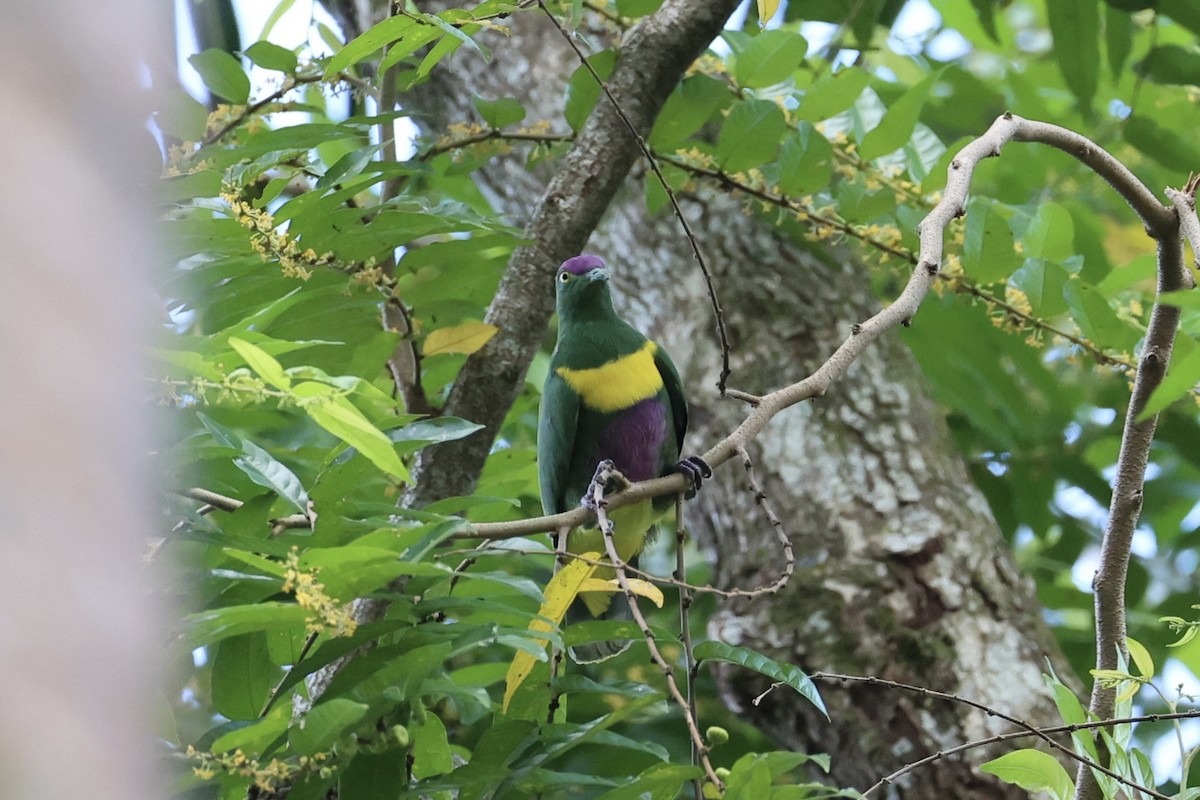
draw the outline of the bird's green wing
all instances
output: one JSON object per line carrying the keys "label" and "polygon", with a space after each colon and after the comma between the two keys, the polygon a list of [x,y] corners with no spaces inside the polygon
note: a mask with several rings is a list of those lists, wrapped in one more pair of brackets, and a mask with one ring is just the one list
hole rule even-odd
{"label": "bird's green wing", "polygon": [[688,403],[681,379],[670,357],[662,347],[658,346],[655,351],[654,360],[662,379],[670,403],[671,419],[673,423],[677,446],[681,449],[688,422]]}
{"label": "bird's green wing", "polygon": [[538,436],[537,445],[539,486],[544,513],[555,514],[568,510],[565,494],[572,454],[575,445],[580,398],[554,370],[553,366],[545,384],[539,412]]}

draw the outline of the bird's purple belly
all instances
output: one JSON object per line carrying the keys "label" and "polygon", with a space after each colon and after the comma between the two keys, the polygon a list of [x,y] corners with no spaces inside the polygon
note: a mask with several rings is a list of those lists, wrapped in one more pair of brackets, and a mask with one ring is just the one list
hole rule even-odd
{"label": "bird's purple belly", "polygon": [[667,433],[667,424],[665,406],[657,396],[642,401],[620,412],[599,429],[597,439],[597,452],[589,460],[593,466],[601,460],[611,459],[622,474],[631,481],[640,481],[658,477],[662,466],[662,449]]}

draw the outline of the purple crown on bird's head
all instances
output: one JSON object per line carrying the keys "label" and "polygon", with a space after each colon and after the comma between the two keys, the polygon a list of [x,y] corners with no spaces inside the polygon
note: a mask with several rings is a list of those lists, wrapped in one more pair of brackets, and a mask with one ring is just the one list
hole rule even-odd
{"label": "purple crown on bird's head", "polygon": [[593,255],[585,254],[570,258],[563,262],[560,269],[575,275],[582,275],[587,273],[594,269],[601,268],[605,268],[605,263],[600,257]]}

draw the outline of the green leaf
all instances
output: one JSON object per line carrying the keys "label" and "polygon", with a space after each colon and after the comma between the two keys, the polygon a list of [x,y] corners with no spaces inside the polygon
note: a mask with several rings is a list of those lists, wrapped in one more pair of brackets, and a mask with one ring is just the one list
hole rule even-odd
{"label": "green leaf", "polygon": [[265,69],[289,73],[295,72],[298,64],[297,56],[293,51],[268,41],[257,41],[245,50],[245,55],[255,64]]}
{"label": "green leaf", "polygon": [[1182,164],[1193,164],[1200,163],[1200,149],[1191,138],[1184,138],[1172,130],[1161,125],[1148,115],[1137,114],[1127,119],[1123,128],[1123,136],[1126,141],[1144,154],[1170,170],[1178,170]]}
{"label": "green leaf", "polygon": [[1026,257],[1041,258],[1061,263],[1075,254],[1074,235],[1074,223],[1069,211],[1058,203],[1046,202],[1038,206],[1036,215],[1023,235],[1024,253]]}
{"label": "green leaf", "polygon": [[261,40],[266,40],[276,24],[292,7],[297,0],[280,0],[276,5],[269,15],[258,38]]}
{"label": "green leaf", "polygon": [[852,106],[871,80],[870,74],[856,67],[849,67],[824,76],[815,82],[804,94],[799,107],[795,112],[797,118],[814,122],[825,120],[844,111]]}
{"label": "green leaf", "polygon": [[229,337],[228,343],[246,362],[253,370],[269,384],[282,391],[287,391],[291,386],[291,381],[283,370],[278,361],[257,346],[236,337]]}
{"label": "green leaf", "polygon": [[935,72],[907,91],[891,106],[875,128],[870,131],[863,139],[860,148],[860,153],[863,158],[870,159],[885,155],[903,147],[912,137],[921,111],[931,88],[940,78],[944,68]]}
{"label": "green leaf", "polygon": [[230,752],[241,749],[245,754],[253,756],[261,753],[287,731],[291,715],[291,709],[288,704],[280,704],[275,706],[267,716],[253,723],[232,730],[222,735],[213,742],[210,748],[213,753]]}
{"label": "green leaf", "polygon": [[[584,65],[580,65],[573,73],[567,83],[564,111],[564,117],[573,130],[580,131],[603,92],[591,73]],[[587,61],[601,78],[606,80],[611,74],[616,62],[616,53],[612,50],[605,50],[588,57]]]}
{"label": "green leaf", "polygon": [[1035,315],[1042,318],[1054,317],[1067,311],[1067,307],[1064,297],[1064,290],[1070,276],[1061,266],[1038,258],[1026,259],[1023,266],[1012,275],[1009,285],[1025,294]]}
{"label": "green leaf", "polygon": [[1157,4],[1159,12],[1169,17],[1177,23],[1191,31],[1195,35],[1200,36],[1200,6],[1192,0],[1160,0]]}
{"label": "green leaf", "polygon": [[780,29],[761,31],[736,57],[733,74],[738,84],[750,88],[758,88],[780,83],[791,75],[803,61],[808,47],[806,40],[800,34]]}
{"label": "green leaf", "polygon": [[1074,784],[1064,768],[1055,758],[1046,753],[1031,749],[1023,749],[1007,753],[1000,757],[981,765],[980,769],[995,776],[1008,783],[1016,785],[1028,791],[1048,791],[1057,800],[1065,800],[1074,793]]}
{"label": "green leaf", "polygon": [[787,135],[780,147],[778,187],[786,195],[805,195],[812,194],[830,185],[834,156],[833,149],[828,140],[808,121],[799,121],[794,132]]}
{"label": "green leaf", "polygon": [[655,763],[643,771],[630,783],[610,790],[596,797],[595,800],[674,800],[678,795],[681,788],[686,782],[703,777],[703,769],[696,767],[666,763]]}
{"label": "green leaf", "polygon": [[[422,61],[422,66],[429,60],[438,46],[446,43],[444,36],[438,28],[430,25],[417,25],[413,30],[391,44],[386,54],[379,62],[379,70],[386,70],[412,55],[422,48],[434,42],[438,42]],[[458,42],[450,42],[453,46],[457,47]],[[444,53],[443,49],[438,53],[438,57]]]}
{"label": "green leaf", "polygon": [[1152,394],[1138,419],[1145,419],[1164,410],[1177,401],[1194,393],[1200,383],[1200,347],[1191,339],[1181,336],[1177,340],[1165,377]]}
{"label": "green leaf", "polygon": [[1137,338],[1137,334],[1118,318],[1108,301],[1096,287],[1077,279],[1070,279],[1064,288],[1064,297],[1074,319],[1085,337],[1101,347],[1119,347],[1130,344]]}
{"label": "green leaf", "polygon": [[694,653],[697,662],[708,660],[717,660],[736,664],[764,675],[769,678],[786,684],[794,689],[809,701],[828,718],[828,714],[815,686],[805,673],[796,666],[781,664],[749,649],[729,645],[722,642],[706,641],[696,646]]}
{"label": "green leaf", "polygon": [[488,100],[476,95],[472,95],[473,103],[477,111],[487,124],[494,129],[499,129],[519,122],[525,118],[526,112],[519,100],[510,97]]}
{"label": "green leaf", "polygon": [[[421,13],[421,18],[453,39],[457,39],[461,44],[466,44],[480,54],[486,62],[491,60],[491,54],[490,50],[476,41],[468,34],[464,27],[458,27],[452,24],[440,14],[433,14]],[[453,9],[441,13],[458,18],[454,21],[459,21],[465,13],[460,9]],[[419,74],[427,74],[436,61],[427,65],[423,63]],[[470,26],[473,30],[479,26]],[[444,39],[439,45],[445,43]],[[447,54],[451,51],[447,50]]]}
{"label": "green leaf", "polygon": [[424,445],[456,440],[463,438],[482,429],[485,426],[456,417],[442,416],[420,420],[388,432],[388,436],[396,443],[418,443]]}
{"label": "green leaf", "polygon": [[308,513],[309,497],[300,480],[294,473],[265,450],[252,442],[241,437],[197,411],[197,417],[217,442],[225,447],[241,451],[241,455],[234,458],[234,464],[256,484],[271,490],[287,501],[300,513]]}
{"label": "green leaf", "polygon": [[289,742],[297,754],[308,755],[327,750],[365,716],[369,709],[368,705],[343,698],[334,698],[315,705],[295,723],[291,727],[288,733]]}
{"label": "green leaf", "polygon": [[1060,715],[1065,723],[1073,725],[1083,723],[1086,719],[1086,714],[1077,696],[1054,675],[1044,675],[1044,680],[1053,692],[1055,703]]}
{"label": "green leaf", "polygon": [[992,0],[971,0],[971,5],[975,11],[980,25],[983,30],[992,41],[998,43],[1000,41],[996,27],[995,18],[996,3]]}
{"label": "green leaf", "polygon": [[1013,272],[1021,261],[1014,248],[1013,236],[1007,218],[998,211],[991,201],[973,197],[968,206],[963,253],[963,266],[967,275],[982,283],[988,283],[1007,278]]}
{"label": "green leaf", "polygon": [[413,777],[418,780],[450,772],[453,768],[453,761],[445,727],[439,718],[431,713],[426,715],[424,721],[415,726],[410,726],[411,745],[413,762],[412,769]]}
{"label": "green leaf", "polygon": [[718,110],[728,106],[732,101],[727,85],[706,75],[696,73],[680,83],[668,98],[656,120],[647,141],[655,149],[672,150],[680,145],[684,139],[702,128]]}
{"label": "green leaf", "polygon": [[214,655],[211,681],[213,706],[220,713],[232,720],[256,720],[272,688],[281,675],[279,668],[270,660],[267,650],[266,636],[261,632],[229,637],[220,643]]}
{"label": "green leaf", "polygon": [[[1200,310],[1200,292],[1195,289],[1189,289],[1170,292],[1164,292],[1158,296],[1158,301],[1182,309]],[[1147,278],[1153,275],[1153,272],[1149,272],[1146,276]]]}
{"label": "green leaf", "polygon": [[195,68],[210,91],[232,103],[243,104],[248,101],[251,87],[249,79],[238,60],[228,52],[214,48],[189,56],[188,62]]}
{"label": "green leaf", "polygon": [[1104,8],[1105,12],[1105,39],[1108,64],[1114,79],[1119,79],[1121,75],[1132,47],[1133,39],[1133,23],[1129,12],[1117,8],[1110,4],[1106,4]]}
{"label": "green leaf", "polygon": [[330,80],[341,71],[357,63],[378,50],[422,26],[408,16],[398,15],[388,17],[349,42],[330,59],[324,74],[325,80]]}
{"label": "green leaf", "polygon": [[786,121],[782,111],[773,101],[750,99],[736,104],[726,118],[719,134],[715,155],[723,170],[730,173],[737,173],[750,168],[760,166],[774,159],[779,143],[786,130]]}
{"label": "green leaf", "polygon": [[1086,116],[1090,113],[1098,85],[1098,72],[1101,61],[1099,49],[1100,35],[1100,19],[1099,0],[1055,0],[1046,4],[1049,24],[1054,43],[1053,54],[1066,83],[1077,98]]}
{"label": "green leaf", "polygon": [[303,625],[307,618],[307,612],[295,603],[261,602],[256,604],[229,606],[189,614],[184,620],[184,631],[180,643],[189,650],[199,646],[212,644],[234,636],[257,631],[268,631]]}
{"label": "green leaf", "polygon": [[293,391],[297,397],[309,401],[303,403],[303,408],[316,423],[357,450],[379,468],[390,475],[402,481],[409,481],[410,477],[407,469],[396,453],[389,438],[367,419],[345,396],[338,394],[334,388],[324,384],[308,381],[296,385]]}
{"label": "green leaf", "polygon": [[1143,61],[1135,66],[1137,72],[1160,84],[1193,85],[1200,84],[1200,54],[1191,49],[1172,44],[1154,47]]}
{"label": "green leaf", "polygon": [[1146,678],[1154,677],[1155,672],[1155,668],[1153,659],[1146,647],[1136,640],[1131,637],[1126,637],[1126,646],[1133,664],[1137,667],[1139,675]]}

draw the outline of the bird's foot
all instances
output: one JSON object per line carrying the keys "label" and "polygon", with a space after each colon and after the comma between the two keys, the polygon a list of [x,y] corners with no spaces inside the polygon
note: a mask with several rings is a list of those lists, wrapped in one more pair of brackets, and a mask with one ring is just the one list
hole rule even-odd
{"label": "bird's foot", "polygon": [[615,466],[612,461],[607,459],[598,463],[595,473],[587,491],[581,500],[581,505],[594,513],[597,509],[606,505],[605,496],[628,488],[631,484]]}
{"label": "bird's foot", "polygon": [[685,493],[685,499],[691,499],[696,495],[705,479],[710,478],[713,473],[709,464],[699,456],[690,456],[678,462],[674,470],[683,474],[688,481],[689,487]]}

